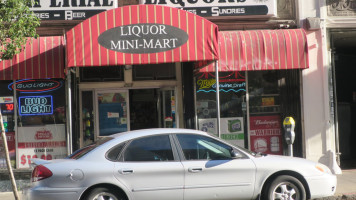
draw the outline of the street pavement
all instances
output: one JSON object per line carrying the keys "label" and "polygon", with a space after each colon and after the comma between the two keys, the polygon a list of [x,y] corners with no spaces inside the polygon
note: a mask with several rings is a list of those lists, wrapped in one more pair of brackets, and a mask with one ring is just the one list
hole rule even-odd
{"label": "street pavement", "polygon": [[[350,169],[348,170],[342,170],[342,174],[338,175],[337,176],[337,180],[338,182],[336,192],[334,196],[333,197],[329,197],[317,199],[318,200],[356,200],[356,169]],[[0,192],[0,200],[15,200],[14,196],[12,192]],[[19,195],[20,200],[22,199],[21,191],[20,190]]]}

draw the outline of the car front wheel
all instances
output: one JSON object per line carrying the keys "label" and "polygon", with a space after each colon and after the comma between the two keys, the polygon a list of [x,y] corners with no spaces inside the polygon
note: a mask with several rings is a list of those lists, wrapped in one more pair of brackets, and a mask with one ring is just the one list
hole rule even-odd
{"label": "car front wheel", "polygon": [[85,200],[125,200],[125,198],[121,197],[119,193],[113,190],[111,190],[107,188],[103,188],[99,187],[101,188],[96,188],[92,189],[84,199]]}
{"label": "car front wheel", "polygon": [[274,180],[270,183],[263,195],[263,199],[274,200],[306,200],[306,194],[305,189],[302,183],[296,178],[291,176],[285,175],[281,176],[279,176]]}

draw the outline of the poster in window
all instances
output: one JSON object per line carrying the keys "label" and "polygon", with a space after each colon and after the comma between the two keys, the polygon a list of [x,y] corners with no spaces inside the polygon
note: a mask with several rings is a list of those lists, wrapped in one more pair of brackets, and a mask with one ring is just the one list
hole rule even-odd
{"label": "poster in window", "polygon": [[270,154],[283,155],[282,136],[281,123],[281,119],[279,115],[272,115],[268,116],[250,116],[250,146],[252,151]]}
{"label": "poster in window", "polygon": [[221,138],[233,144],[244,147],[244,122],[243,117],[233,117],[231,118],[221,118]]}
{"label": "poster in window", "polygon": [[217,135],[217,119],[215,118],[208,118],[206,119],[200,119],[198,120],[199,126],[199,130],[216,135]]}
{"label": "poster in window", "polygon": [[65,124],[59,124],[55,125],[50,125],[27,127],[18,127],[18,149],[17,164],[17,168],[30,168],[31,159],[36,158],[40,158],[46,160],[50,160],[54,159],[63,158],[67,156],[67,147],[65,131]]}

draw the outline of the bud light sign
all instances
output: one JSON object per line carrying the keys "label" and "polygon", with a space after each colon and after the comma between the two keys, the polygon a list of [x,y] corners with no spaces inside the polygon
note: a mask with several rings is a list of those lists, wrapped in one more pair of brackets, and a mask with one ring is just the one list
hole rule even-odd
{"label": "bud light sign", "polygon": [[49,96],[27,96],[19,97],[19,113],[21,116],[30,115],[48,115],[53,114],[53,100],[52,96],[48,95]]}

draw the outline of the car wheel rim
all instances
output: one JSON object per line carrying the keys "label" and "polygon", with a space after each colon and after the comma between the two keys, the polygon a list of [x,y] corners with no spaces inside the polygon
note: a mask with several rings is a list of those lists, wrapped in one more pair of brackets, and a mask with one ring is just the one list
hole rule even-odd
{"label": "car wheel rim", "polygon": [[300,193],[299,195],[299,191],[296,185],[293,184],[288,182],[284,182],[279,184],[278,184],[273,191],[273,199],[276,200],[294,200],[299,199]]}
{"label": "car wheel rim", "polygon": [[118,200],[113,194],[104,192],[102,192],[98,194],[92,199],[95,200]]}

